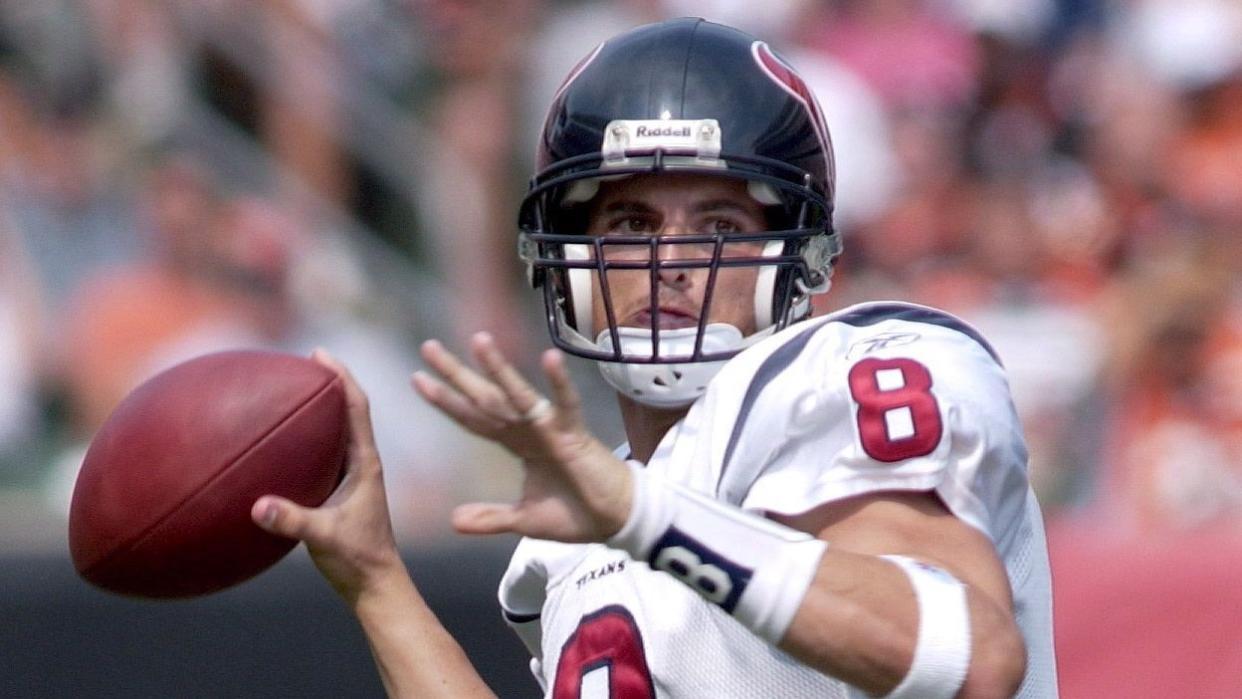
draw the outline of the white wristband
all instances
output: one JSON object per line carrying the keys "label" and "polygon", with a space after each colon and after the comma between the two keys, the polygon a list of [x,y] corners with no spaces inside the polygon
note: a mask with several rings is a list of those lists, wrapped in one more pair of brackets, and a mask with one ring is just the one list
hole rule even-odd
{"label": "white wristband", "polygon": [[774,644],[780,642],[813,579],[826,544],[816,538],[743,511],[667,481],[634,462],[629,462],[633,476],[633,508],[623,528],[607,541],[607,545],[627,551],[634,559],[647,562],[652,568],[666,572],[730,614],[757,635]]}
{"label": "white wristband", "polygon": [[971,656],[971,633],[965,586],[948,572],[920,561],[901,556],[883,556],[903,569],[914,588],[919,608],[919,625],[918,638],[911,666],[903,680],[885,699],[953,699],[966,678]]}

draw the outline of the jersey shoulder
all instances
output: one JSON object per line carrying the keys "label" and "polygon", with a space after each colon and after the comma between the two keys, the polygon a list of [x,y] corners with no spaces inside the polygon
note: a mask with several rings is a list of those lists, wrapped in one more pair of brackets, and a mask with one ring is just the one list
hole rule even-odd
{"label": "jersey shoulder", "polygon": [[970,499],[981,468],[991,478],[1003,479],[1025,468],[1025,449],[1000,358],[979,332],[961,319],[936,309],[905,303],[872,303],[855,306],[784,331],[755,346],[751,355],[739,355],[738,374],[726,380],[733,387],[735,415],[718,415],[728,436],[722,451],[719,493],[744,506],[789,513],[826,501],[879,490],[940,490],[942,495]]}
{"label": "jersey shoulder", "polygon": [[[722,394],[733,393],[742,413],[762,402],[772,409],[787,403],[789,396],[809,390],[824,394],[850,393],[849,384],[859,377],[858,363],[865,367],[900,359],[923,365],[940,378],[937,392],[950,400],[956,395],[973,392],[973,399],[1010,401],[1001,357],[979,331],[962,319],[934,308],[899,302],[862,303],[785,329],[741,353],[723,368],[716,391]],[[964,376],[978,380],[961,381]]]}

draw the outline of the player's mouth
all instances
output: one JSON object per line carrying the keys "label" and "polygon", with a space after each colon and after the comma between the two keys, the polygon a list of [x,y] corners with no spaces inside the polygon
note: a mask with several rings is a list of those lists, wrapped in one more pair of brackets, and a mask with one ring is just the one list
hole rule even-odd
{"label": "player's mouth", "polygon": [[[698,326],[698,318],[693,314],[683,309],[672,306],[660,306],[653,326],[659,329],[674,329]],[[628,322],[623,324],[634,327],[649,328],[653,327],[651,311],[648,307],[631,315]]]}

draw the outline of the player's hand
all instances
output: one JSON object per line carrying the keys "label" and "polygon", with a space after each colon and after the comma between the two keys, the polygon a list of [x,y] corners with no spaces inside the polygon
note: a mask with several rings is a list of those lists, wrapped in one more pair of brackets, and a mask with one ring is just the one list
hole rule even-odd
{"label": "player's hand", "polygon": [[561,352],[552,349],[544,353],[541,364],[553,390],[550,399],[538,393],[504,357],[489,334],[480,332],[471,339],[471,351],[477,370],[468,366],[434,340],[422,346],[422,356],[439,378],[417,371],[412,378],[413,387],[425,399],[472,433],[496,441],[521,459],[525,470],[521,498],[513,504],[472,503],[458,507],[453,514],[453,526],[462,533],[487,534],[507,532],[566,542],[602,541],[620,529],[629,515],[632,492],[631,475],[626,465],[586,429],[581,413],[580,398],[569,377]]}
{"label": "player's hand", "polygon": [[272,533],[304,541],[315,564],[334,589],[351,604],[368,591],[381,588],[388,577],[406,575],[395,541],[388,508],[380,461],[375,445],[367,397],[345,366],[321,350],[316,350],[311,358],[339,375],[343,381],[350,432],[344,478],[332,495],[318,508],[302,507],[284,498],[270,495],[257,499],[250,514],[257,525]]}

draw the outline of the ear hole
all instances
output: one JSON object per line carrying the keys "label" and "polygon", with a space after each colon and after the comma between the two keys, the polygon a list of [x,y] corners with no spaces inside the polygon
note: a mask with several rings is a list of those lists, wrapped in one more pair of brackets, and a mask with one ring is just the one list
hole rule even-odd
{"label": "ear hole", "polygon": [[[774,295],[777,279],[778,268],[775,264],[761,266],[757,275],[754,300],[754,311],[757,329],[762,330],[772,325],[779,320],[773,315]],[[776,240],[766,242],[761,253],[762,257],[777,257],[783,252],[784,242]]]}
{"label": "ear hole", "polygon": [[[569,296],[571,302],[574,328],[584,335],[591,336],[593,325],[592,290],[591,283],[591,270],[583,268],[567,268],[566,275]],[[565,259],[578,261],[590,259],[590,253],[589,246],[585,244],[565,244],[563,251]]]}

